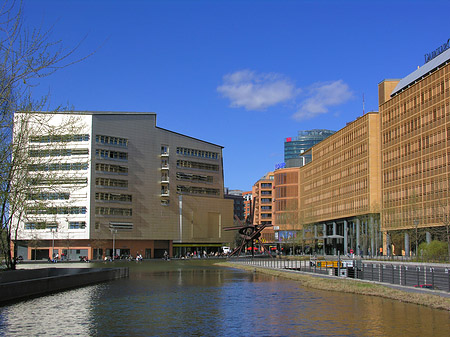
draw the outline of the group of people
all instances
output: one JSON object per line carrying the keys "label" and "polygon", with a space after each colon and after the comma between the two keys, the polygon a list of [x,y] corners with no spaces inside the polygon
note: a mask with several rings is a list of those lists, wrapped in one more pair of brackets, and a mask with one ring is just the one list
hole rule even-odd
{"label": "group of people", "polygon": [[136,258],[135,258],[131,255],[124,256],[120,256],[118,255],[114,256],[114,260],[113,258],[109,256],[105,256],[104,259],[105,262],[110,261],[117,260],[121,260],[134,261],[139,262],[143,260],[143,257],[140,253],[136,255]]}
{"label": "group of people", "polygon": [[213,257],[226,256],[227,254],[222,252],[222,253],[217,252],[213,252],[213,251],[208,254],[206,251],[200,252],[202,251],[194,251],[192,252],[187,252],[185,256],[181,256],[181,259],[198,258],[204,258]]}

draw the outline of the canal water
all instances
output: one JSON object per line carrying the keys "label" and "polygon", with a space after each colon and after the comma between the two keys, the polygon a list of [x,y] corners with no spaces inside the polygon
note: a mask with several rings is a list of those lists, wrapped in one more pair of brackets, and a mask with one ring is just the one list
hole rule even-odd
{"label": "canal water", "polygon": [[0,307],[0,336],[227,336],[450,336],[450,313],[380,298],[315,290],[303,288],[295,281],[229,268],[216,267],[211,260],[174,260],[168,261],[129,262],[130,278],[77,289]]}

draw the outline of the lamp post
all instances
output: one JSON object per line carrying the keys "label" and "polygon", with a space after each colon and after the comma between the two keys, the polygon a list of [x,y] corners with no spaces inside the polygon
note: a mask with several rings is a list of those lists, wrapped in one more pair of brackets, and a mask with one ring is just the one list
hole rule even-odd
{"label": "lamp post", "polygon": [[50,228],[52,235],[52,253],[51,251],[52,260],[54,260],[54,233],[57,232],[57,226],[55,229],[55,227],[51,227],[53,228]]}
{"label": "lamp post", "polygon": [[418,256],[418,227],[419,221],[418,219],[414,219],[415,231],[415,249],[416,259]]}
{"label": "lamp post", "polygon": [[115,258],[115,236],[117,232],[117,230],[112,228],[111,229],[113,243],[112,254],[112,260],[116,259]]}

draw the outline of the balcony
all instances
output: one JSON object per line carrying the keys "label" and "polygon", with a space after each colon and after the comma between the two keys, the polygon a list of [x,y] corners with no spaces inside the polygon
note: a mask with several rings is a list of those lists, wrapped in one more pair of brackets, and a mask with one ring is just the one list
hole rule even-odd
{"label": "balcony", "polygon": [[170,192],[167,188],[167,191],[166,189],[162,189],[161,192],[160,196],[163,197],[168,197],[170,196]]}

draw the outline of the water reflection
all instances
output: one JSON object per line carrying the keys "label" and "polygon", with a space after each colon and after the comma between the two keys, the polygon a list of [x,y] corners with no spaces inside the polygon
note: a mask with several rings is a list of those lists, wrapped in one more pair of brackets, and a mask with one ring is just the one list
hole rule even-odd
{"label": "water reflection", "polygon": [[417,336],[450,335],[450,316],[447,312],[376,298],[305,289],[300,287],[298,283],[265,275],[215,267],[208,261],[181,261],[159,262],[153,261],[140,264],[131,264],[130,278],[60,293],[0,308],[0,335],[15,336],[61,335],[96,336],[179,336],[183,335],[210,336],[228,336],[232,335],[247,336],[259,335],[270,336],[372,336],[413,335]]}

